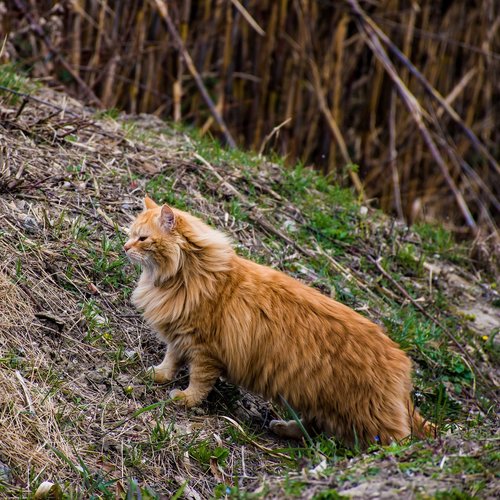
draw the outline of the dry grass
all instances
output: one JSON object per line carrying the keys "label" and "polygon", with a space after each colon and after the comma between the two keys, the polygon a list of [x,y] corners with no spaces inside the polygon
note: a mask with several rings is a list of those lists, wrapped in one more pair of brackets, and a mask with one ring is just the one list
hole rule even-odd
{"label": "dry grass", "polygon": [[0,271],[0,329],[7,330],[15,326],[24,325],[27,327],[33,319],[33,312],[31,307],[27,298],[18,287],[14,284]]}
{"label": "dry grass", "polygon": [[[62,3],[46,0],[34,3],[10,0],[3,21],[4,32],[9,32],[5,53],[32,70],[33,75],[54,78],[94,105],[151,113],[197,124],[206,132],[210,131],[257,150],[266,145],[294,162],[299,159],[326,172],[338,182],[345,182],[348,176],[360,192],[359,176],[348,164],[357,163],[367,196],[378,200],[382,208],[408,221],[441,219],[457,232],[475,232],[476,225],[486,227],[489,233],[496,231],[495,220],[500,210],[499,113],[500,18],[497,1],[483,0],[473,5],[466,2],[389,0],[377,2],[299,0],[244,2],[234,0],[197,2],[131,1],[126,3],[89,0]],[[283,123],[269,141],[269,134]]]}
{"label": "dry grass", "polygon": [[[351,454],[331,441],[317,441],[313,448],[279,441],[267,432],[267,422],[281,410],[222,382],[201,408],[186,412],[165,400],[169,388],[154,386],[144,375],[145,368],[161,359],[161,347],[127,301],[138,272],[126,262],[121,247],[129,224],[147,188],[151,195],[201,214],[232,235],[240,252],[282,269],[380,320],[410,310],[417,315],[421,306],[446,323],[439,337],[408,348],[419,367],[418,383],[427,401],[432,401],[434,385],[441,381],[440,362],[447,371],[457,365],[464,372],[446,382],[451,401],[465,409],[459,420],[445,422],[451,430],[481,425],[487,430],[474,438],[474,453],[483,458],[475,448],[488,447],[495,420],[489,414],[489,399],[477,399],[476,389],[489,398],[497,376],[486,343],[447,313],[438,298],[448,287],[419,272],[412,253],[404,256],[406,269],[390,259],[382,262],[386,269],[397,269],[389,279],[366,259],[425,244],[418,236],[372,212],[364,219],[359,208],[344,192],[335,205],[318,187],[304,185],[305,173],[295,177],[264,159],[244,156],[233,158],[212,144],[219,156],[208,157],[210,148],[154,117],[99,116],[67,96],[41,88],[34,99],[13,101],[11,94],[1,94],[0,239],[0,466],[7,465],[14,479],[7,481],[0,473],[0,494],[29,496],[43,480],[55,480],[76,497],[123,497],[137,483],[169,498],[183,488],[185,498],[209,498],[220,484],[223,490],[260,492],[268,498],[282,498],[298,491],[306,499],[328,488],[347,490],[360,482],[372,460],[388,474],[377,476],[386,487],[398,477],[400,491],[435,491],[453,484],[471,490],[482,479],[484,491],[495,494],[489,462],[456,480],[453,472],[427,459],[424,472],[406,480],[394,463],[419,460],[419,453],[457,455],[467,442],[456,432],[433,443],[401,446],[396,462],[382,449],[349,461]],[[473,283],[492,301],[498,297],[483,271],[474,270],[476,265],[466,260],[452,270]],[[313,216],[331,216],[345,224],[334,237],[326,238]],[[446,324],[461,338],[463,353],[450,341]],[[327,470],[322,472],[315,469],[326,456]],[[474,364],[474,382],[469,378],[468,363]],[[174,385],[184,385],[187,377],[182,373]],[[449,298],[459,308],[461,303],[449,292]],[[429,321],[429,332],[441,327]],[[307,199],[315,210],[307,213]],[[444,358],[432,358],[437,349]],[[323,231],[333,229],[330,219]],[[460,395],[453,384],[462,383]]]}

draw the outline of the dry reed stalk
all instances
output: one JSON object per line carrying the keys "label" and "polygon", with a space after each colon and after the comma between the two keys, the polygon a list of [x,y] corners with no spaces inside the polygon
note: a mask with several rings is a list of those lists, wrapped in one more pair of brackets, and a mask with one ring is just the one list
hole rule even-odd
{"label": "dry reed stalk", "polygon": [[273,129],[264,139],[260,147],[258,152],[259,156],[262,156],[266,147],[269,142],[275,135],[279,134],[280,129],[288,124],[291,120],[291,118],[289,118],[283,122],[275,127]]}
{"label": "dry reed stalk", "polygon": [[[342,68],[345,51],[344,50],[347,33],[349,18],[346,14],[343,14],[337,26],[334,37],[333,54],[334,61],[333,64],[333,69],[331,77],[333,82],[332,101],[332,115],[333,119],[336,123],[340,123],[342,119],[341,105],[342,91]],[[333,141],[330,151],[331,162],[336,158],[335,144]],[[329,170],[334,172],[335,168],[334,165],[329,165]]]}
{"label": "dry reed stalk", "polygon": [[[450,93],[446,96],[445,100],[447,104],[451,106],[454,100],[458,98],[459,96],[464,90],[476,74],[477,70],[476,68],[471,68],[462,78],[456,85]],[[443,115],[444,111],[445,111],[443,107],[439,107],[436,114],[439,119]]]}
{"label": "dry reed stalk", "polygon": [[[107,7],[107,0],[102,0],[99,5],[98,22],[97,30],[95,36],[94,34],[95,42],[91,45],[94,45],[94,49],[91,57],[89,67],[99,67],[100,63],[101,48],[103,40],[106,35],[105,30],[106,15]],[[96,74],[91,73],[90,78],[90,82],[93,87]],[[93,41],[89,40],[89,44]]]}
{"label": "dry reed stalk", "polygon": [[[320,110],[323,115],[340,150],[345,163],[350,166],[353,162],[350,156],[342,133],[327,103],[321,81],[325,79],[321,77],[319,68],[315,60],[309,57],[308,61],[311,71],[312,83],[316,97],[318,101]],[[353,184],[361,198],[365,199],[363,186],[356,171],[349,167],[349,175]],[[310,46],[313,38],[309,28],[306,26],[303,36],[303,46]],[[308,7],[310,2],[303,2],[304,7]],[[329,65],[323,65],[323,68],[327,68]],[[312,7],[316,4],[313,2]],[[329,79],[327,74],[327,80]]]}
{"label": "dry reed stalk", "polygon": [[134,67],[134,75],[132,84],[131,84],[129,92],[130,96],[130,100],[131,112],[135,114],[138,112],[138,101],[139,87],[142,70],[142,64],[144,48],[145,32],[145,22],[144,24],[145,11],[144,6],[138,10],[135,20],[138,28],[134,33],[135,37],[133,47],[134,53],[137,54],[136,63]]}
{"label": "dry reed stalk", "polygon": [[393,181],[394,197],[398,217],[401,221],[405,220],[402,207],[400,183],[399,178],[399,173],[396,164],[397,153],[396,146],[396,115],[395,117],[396,109],[395,95],[394,91],[391,95],[389,122],[389,138],[390,142],[389,151],[389,162],[392,174]]}
{"label": "dry reed stalk", "polygon": [[[230,67],[232,56],[232,46],[231,29],[233,21],[231,10],[227,5],[223,13],[225,20],[224,47],[223,49],[222,64],[220,68],[220,78],[216,86],[217,101],[216,106],[217,111],[222,115],[224,114],[226,87],[231,79],[230,71]],[[214,121],[214,117],[210,116],[201,128],[202,135],[208,132]]]}
{"label": "dry reed stalk", "polygon": [[244,6],[237,0],[230,0],[232,4],[233,4],[248,23],[260,36],[265,36],[265,32],[259,25]]}
{"label": "dry reed stalk", "polygon": [[73,31],[71,39],[71,45],[70,61],[73,68],[76,74],[79,75],[79,70],[81,63],[81,56],[82,24],[82,18],[80,12],[79,0],[76,0],[72,3],[75,5],[74,9],[75,11],[74,16],[73,27]]}
{"label": "dry reed stalk", "polygon": [[397,72],[382,46],[376,32],[372,30],[371,25],[365,23],[366,16],[359,6],[357,0],[347,0],[360,19],[360,28],[365,31],[367,38],[367,42],[395,84],[401,98],[410,111],[421,134],[431,153],[439,167],[443,176],[450,188],[465,219],[468,226],[475,232],[477,231],[477,225],[462,194],[458,188],[450,173],[445,161],[430,134],[423,120],[423,112],[421,107],[416,99],[407,88],[398,76]]}
{"label": "dry reed stalk", "polygon": [[[464,122],[456,112],[442,96],[427,80],[421,73],[380,29],[361,9],[357,0],[345,0],[351,5],[358,15],[362,17],[364,22],[368,24],[380,40],[384,42],[395,56],[403,62],[405,66],[431,96],[438,101],[443,108],[449,115],[462,129],[478,152],[487,158],[493,168],[500,174],[500,166],[470,128],[470,119]],[[483,82],[480,77],[477,81],[476,90],[482,88]],[[474,112],[475,105],[469,108],[469,115]]]}
{"label": "dry reed stalk", "polygon": [[161,0],[153,0],[161,16],[165,22],[190,72],[195,80],[200,92],[221,130],[230,147],[235,148],[236,144],[233,138],[220,114],[215,107],[213,102],[195,66],[189,53],[186,49],[183,42],[172,21],[169,15],[166,3]]}
{"label": "dry reed stalk", "polygon": [[266,36],[264,40],[264,46],[260,53],[261,56],[258,65],[258,71],[260,78],[259,92],[255,99],[254,109],[255,123],[255,129],[253,135],[253,142],[252,147],[256,150],[262,141],[265,133],[265,128],[266,110],[267,104],[270,99],[270,87],[272,54],[274,50],[276,41],[276,32],[278,28],[278,9],[279,7],[277,3],[271,2],[268,25],[266,27]]}
{"label": "dry reed stalk", "polygon": [[[43,33],[30,31],[28,20],[14,8],[21,0],[7,1],[12,43],[41,76],[69,71],[51,51],[57,52],[104,105],[186,120],[219,134],[222,129],[212,112],[219,114],[232,138],[257,150],[276,125],[292,117],[272,143],[292,163],[298,158],[341,181],[346,160],[345,149],[339,146],[332,122],[338,127],[350,159],[359,165],[359,175],[369,198],[379,198],[381,207],[398,212],[393,168],[397,169],[403,215],[409,220],[413,204],[421,204],[429,218],[445,210],[452,191],[442,174],[434,173],[435,158],[420,134],[415,134],[414,119],[400,100],[394,104],[397,158],[387,175],[387,159],[391,157],[391,96],[394,85],[381,64],[376,62],[353,22],[352,9],[347,2],[318,2],[314,0],[288,0],[272,1],[206,0],[200,2],[168,1],[169,16],[198,75],[194,76],[155,2],[100,0],[76,0],[64,6],[59,16],[64,30],[51,27],[53,0],[41,0],[27,7],[33,18],[43,23]],[[432,123],[425,118],[432,133],[449,132],[448,143],[467,164],[484,180],[478,191],[467,186],[469,176],[455,166],[448,171],[454,184],[464,188],[463,197],[475,219],[482,224],[484,204],[492,220],[496,208],[481,186],[488,185],[496,198],[500,181],[497,146],[500,142],[496,103],[500,98],[498,81],[500,16],[496,5],[486,0],[474,6],[462,2],[389,0],[366,4],[366,23],[370,24],[391,57],[398,76],[430,117],[434,105],[438,110]],[[77,79],[69,84],[77,94],[89,96]],[[31,46],[28,51],[22,37],[27,29]],[[464,223],[457,211],[453,225]],[[82,32],[79,43],[71,35]],[[312,75],[311,60],[316,67],[316,76]],[[212,109],[206,100],[207,94],[212,100]]]}
{"label": "dry reed stalk", "polygon": [[[177,73],[175,81],[173,83],[173,89],[172,93],[173,97],[173,117],[175,122],[180,122],[182,113],[181,109],[183,90],[184,61],[180,50],[179,52],[177,62]],[[183,44],[185,44],[188,36],[188,26],[187,19],[192,2],[188,1],[184,3],[182,11],[180,23],[180,37]]]}
{"label": "dry reed stalk", "polygon": [[[342,134],[327,105],[323,90],[321,87],[320,79],[318,69],[314,61],[311,60],[311,71],[315,90],[319,103],[321,111],[327,121],[332,133],[336,140],[342,153],[345,163],[349,165],[354,164],[349,154]],[[354,170],[349,169],[349,175],[356,189],[362,198],[364,198],[363,187],[358,175]]]}

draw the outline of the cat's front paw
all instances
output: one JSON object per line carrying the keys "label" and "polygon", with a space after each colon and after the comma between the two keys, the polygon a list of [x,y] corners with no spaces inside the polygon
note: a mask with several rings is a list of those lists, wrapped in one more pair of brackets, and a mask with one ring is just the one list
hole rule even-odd
{"label": "cat's front paw", "polygon": [[173,380],[174,376],[171,370],[163,369],[156,366],[152,366],[147,369],[147,376],[151,379],[156,383],[163,384],[167,383]]}
{"label": "cat's front paw", "polygon": [[188,391],[178,390],[180,389],[175,389],[169,392],[169,396],[175,403],[184,405],[188,408],[195,406],[201,402],[198,398],[194,398],[192,394]]}

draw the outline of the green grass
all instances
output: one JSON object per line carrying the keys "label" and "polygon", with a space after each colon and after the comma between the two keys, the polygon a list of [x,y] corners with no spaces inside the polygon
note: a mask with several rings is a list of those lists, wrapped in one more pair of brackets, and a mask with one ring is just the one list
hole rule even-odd
{"label": "green grass", "polygon": [[[29,94],[33,93],[40,86],[32,80],[27,78],[19,65],[12,63],[0,64],[0,86],[7,88],[20,93]],[[1,89],[0,90],[0,96],[7,98],[7,102],[11,104],[16,104],[23,98],[15,94]]]}
{"label": "green grass", "polygon": [[229,453],[229,449],[219,446],[214,446],[207,440],[203,440],[189,446],[189,455],[208,470],[210,467],[212,459],[220,466],[224,467]]}
{"label": "green grass", "polygon": [[119,109],[113,108],[109,108],[109,109],[97,111],[95,114],[95,119],[99,120],[100,119],[108,119],[115,120],[119,117],[120,113]]}
{"label": "green grass", "polygon": [[474,497],[465,492],[457,488],[453,488],[449,490],[437,491],[431,498],[434,500],[468,500]]}
{"label": "green grass", "polygon": [[71,460],[61,451],[53,448],[53,452],[63,461],[67,463],[81,478],[81,493],[84,493],[87,498],[101,498],[104,500],[111,500],[115,498],[114,486],[117,480],[108,477],[100,471],[94,472],[89,469],[81,457],[77,455],[77,463],[75,463]]}
{"label": "green grass", "polygon": [[189,203],[185,194],[175,192],[172,188],[175,182],[175,177],[163,174],[159,174],[147,182],[145,190],[146,193],[159,204],[169,204],[181,210],[189,210]]}
{"label": "green grass", "polygon": [[419,223],[414,225],[413,229],[419,234],[422,239],[422,246],[426,251],[438,254],[444,254],[448,252],[457,245],[454,242],[452,234],[441,226],[436,224],[423,223]]}
{"label": "green grass", "polygon": [[470,268],[470,260],[467,255],[466,245],[463,243],[458,243],[451,232],[444,228],[441,224],[435,223],[417,223],[411,228],[420,236],[422,243],[422,247],[427,255],[435,257],[442,257],[449,261]]}
{"label": "green grass", "polygon": [[101,244],[99,249],[90,249],[90,255],[93,260],[93,272],[95,281],[99,286],[104,285],[121,291],[126,298],[130,295],[135,277],[134,273],[131,274],[128,265],[128,261],[123,251],[124,239],[122,235],[117,236],[111,239],[104,235],[101,238]]}
{"label": "green grass", "polygon": [[9,350],[3,352],[0,358],[0,364],[7,368],[15,370],[22,370],[26,362],[22,354],[23,353],[13,349]]}

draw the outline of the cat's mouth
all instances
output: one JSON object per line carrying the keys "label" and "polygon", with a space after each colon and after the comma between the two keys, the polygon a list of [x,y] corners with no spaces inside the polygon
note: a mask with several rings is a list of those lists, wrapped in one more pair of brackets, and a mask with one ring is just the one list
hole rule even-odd
{"label": "cat's mouth", "polygon": [[140,264],[144,263],[145,259],[143,255],[131,249],[129,249],[126,253],[127,257],[131,262]]}

